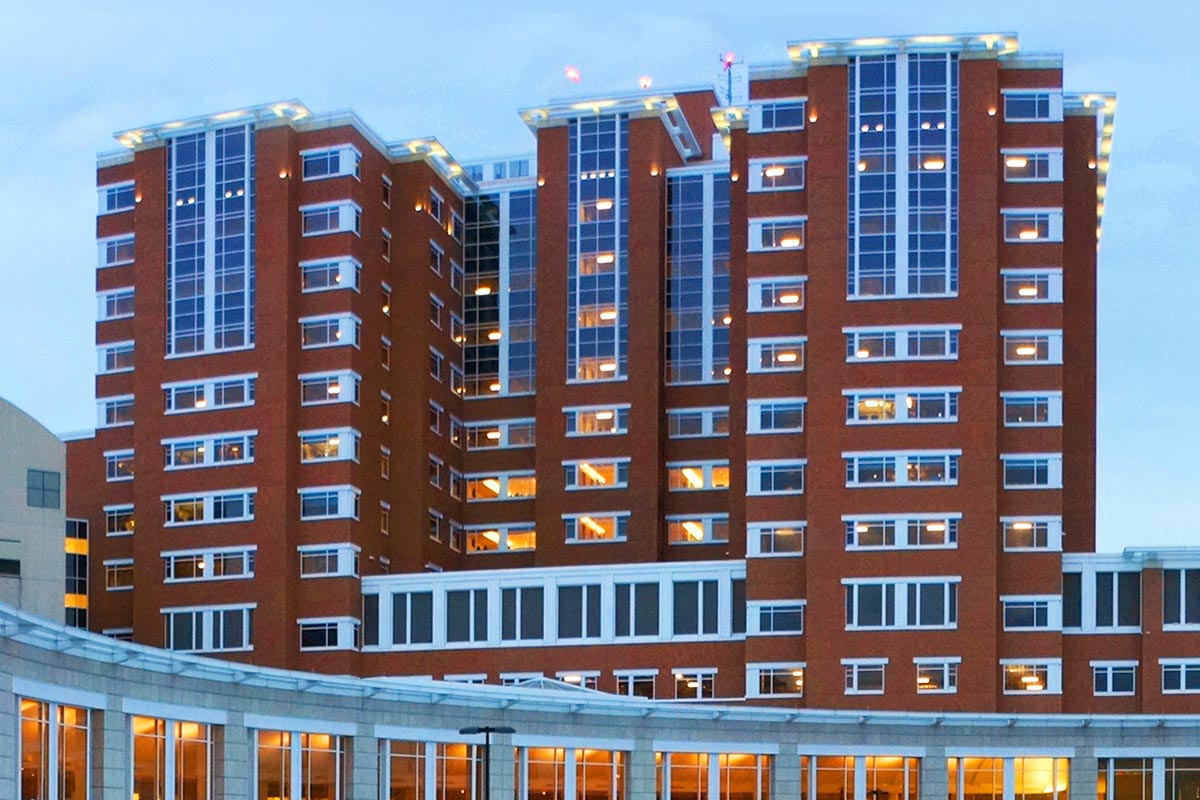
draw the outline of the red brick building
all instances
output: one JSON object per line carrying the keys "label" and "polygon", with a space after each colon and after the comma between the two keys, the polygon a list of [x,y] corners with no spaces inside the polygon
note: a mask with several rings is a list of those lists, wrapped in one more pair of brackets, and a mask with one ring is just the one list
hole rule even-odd
{"label": "red brick building", "polygon": [[301,670],[494,681],[550,676],[610,691],[689,699],[744,697],[816,707],[984,711],[1164,711],[1200,685],[1200,557],[1173,551],[1095,557],[1096,258],[1115,103],[1110,95],[1064,93],[1060,58],[1019,54],[1014,35],[962,35],[789,44],[788,66],[754,68],[735,87],[574,99],[523,110],[538,155],[459,164],[433,139],[386,144],[353,115],[317,117],[295,101],[119,133],[126,152],[100,158],[98,432],[70,443],[70,515],[90,522],[92,571],[89,628],[136,641]]}

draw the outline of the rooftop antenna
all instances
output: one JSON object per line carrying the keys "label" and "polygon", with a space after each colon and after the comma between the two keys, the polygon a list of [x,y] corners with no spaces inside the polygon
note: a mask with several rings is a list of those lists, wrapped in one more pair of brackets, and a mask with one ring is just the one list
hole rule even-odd
{"label": "rooftop antenna", "polygon": [[736,63],[740,63],[733,51],[728,51],[721,58],[723,69],[726,75],[726,86],[727,90],[726,105],[732,105],[732,95],[733,67]]}

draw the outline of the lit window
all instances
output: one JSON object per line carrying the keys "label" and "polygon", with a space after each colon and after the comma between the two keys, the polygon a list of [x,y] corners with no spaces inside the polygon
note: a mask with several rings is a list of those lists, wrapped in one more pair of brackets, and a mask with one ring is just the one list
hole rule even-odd
{"label": "lit window", "polygon": [[729,485],[729,462],[692,462],[694,463],[667,464],[668,491],[686,491],[720,489],[727,489]]}
{"label": "lit window", "polygon": [[536,532],[532,523],[508,523],[501,525],[485,526],[472,526],[465,529],[466,553],[528,551],[536,549]]}
{"label": "lit window", "polygon": [[1010,269],[1002,270],[1004,301],[1009,304],[1046,303],[1061,303],[1063,299],[1063,276],[1061,268],[1041,268],[1037,269]]}
{"label": "lit window", "polygon": [[348,346],[358,347],[361,320],[352,313],[301,318],[299,322],[301,331],[301,345],[303,349],[313,349],[325,347]]}
{"label": "lit window", "polygon": [[122,450],[120,451],[108,451],[104,453],[106,465],[106,477],[108,482],[128,481],[134,479],[134,450]]}
{"label": "lit window", "polygon": [[513,472],[509,473],[471,474],[466,476],[466,502],[474,502],[533,498],[536,494],[536,478],[532,472]]}
{"label": "lit window", "polygon": [[749,163],[749,192],[800,191],[805,188],[806,157],[783,157],[771,159],[751,159]]}
{"label": "lit window", "polygon": [[958,463],[962,451],[946,451],[886,452],[874,453],[842,453],[846,466],[846,487],[864,487],[884,485],[956,485],[958,480]]}
{"label": "lit window", "polygon": [[122,591],[133,591],[134,564],[132,559],[114,559],[104,561],[105,581],[105,588],[107,592]]}
{"label": "lit window", "polygon": [[933,387],[923,387],[916,389],[847,390],[842,393],[846,398],[846,424],[877,424],[900,423],[957,422],[959,396],[962,387],[937,388]]}
{"label": "lit window", "polygon": [[773,556],[802,556],[804,552],[804,537],[806,525],[803,521],[787,522],[752,522],[747,524],[747,555],[764,557]]}
{"label": "lit window", "polygon": [[255,546],[239,548],[221,548],[202,550],[171,551],[162,553],[165,573],[164,581],[168,583],[202,581],[211,581],[250,578],[254,576]]}
{"label": "lit window", "polygon": [[805,243],[806,217],[784,217],[777,218],[753,219],[749,221],[749,252],[803,250]]}
{"label": "lit window", "polygon": [[1063,331],[1056,330],[1001,330],[1005,364],[1063,364]]}
{"label": "lit window", "polygon": [[956,360],[958,356],[958,342],[961,325],[947,326],[942,325],[898,328],[844,328],[846,343],[846,360],[851,363],[885,360]]}
{"label": "lit window", "polygon": [[1063,241],[1063,212],[1061,208],[1031,209],[1007,209],[1001,209],[1004,234],[1004,241],[1012,243],[1057,243]]}
{"label": "lit window", "polygon": [[202,493],[186,495],[171,495],[162,497],[166,527],[248,521],[254,519],[256,489],[243,489],[230,491]]}
{"label": "lit window", "polygon": [[961,514],[917,514],[890,516],[844,516],[846,550],[925,548],[951,548],[956,546]]}
{"label": "lit window", "polygon": [[533,447],[536,439],[536,429],[534,419],[516,419],[471,423],[466,426],[467,450]]}
{"label": "lit window", "polygon": [[919,657],[914,659],[916,670],[916,689],[919,694],[948,694],[957,692],[958,667],[962,659],[958,657],[950,658]]}
{"label": "lit window", "polygon": [[1062,391],[1048,392],[1001,392],[1001,401],[1003,409],[1003,419],[1005,427],[1057,427],[1062,425]]}
{"label": "lit window", "polygon": [[675,687],[675,699],[711,699],[715,697],[715,670],[672,669]]}
{"label": "lit window", "polygon": [[799,697],[804,695],[805,663],[780,663],[778,664],[747,664],[747,682],[746,693],[747,697],[771,697],[781,695]]}
{"label": "lit window", "polygon": [[357,404],[360,378],[355,372],[341,371],[333,373],[313,373],[300,375],[301,402],[303,406],[343,403],[352,403]]}
{"label": "lit window", "polygon": [[135,530],[134,509],[132,504],[114,505],[104,507],[106,522],[106,536],[122,536],[131,535]]}
{"label": "lit window", "polygon": [[256,381],[256,374],[240,376],[225,376],[200,382],[190,382],[163,384],[166,413],[187,413],[253,405],[255,397]]}
{"label": "lit window", "polygon": [[1009,182],[1061,182],[1063,178],[1063,150],[1057,149],[1007,149],[1000,151],[1004,169],[1004,181]]}
{"label": "lit window", "polygon": [[1003,546],[1006,551],[1036,551],[1041,550],[1060,551],[1062,547],[1062,524],[1061,517],[1006,517],[1001,519]]}
{"label": "lit window", "polygon": [[751,278],[748,283],[748,312],[780,312],[804,310],[807,278],[802,276],[778,278]]}
{"label": "lit window", "polygon": [[748,371],[752,373],[771,372],[794,372],[803,371],[805,366],[805,357],[806,337],[786,337],[767,339],[749,339],[748,344]]}
{"label": "lit window", "polygon": [[727,514],[717,514],[713,515],[686,515],[670,516],[666,517],[667,539],[669,544],[677,545],[723,543],[728,541],[728,531],[729,527]]}
{"label": "lit window", "polygon": [[1006,659],[1000,661],[1004,694],[1061,694],[1061,659],[1029,660]]}
{"label": "lit window", "polygon": [[361,270],[361,263],[349,256],[339,258],[300,262],[302,292],[307,293],[345,289],[359,290]]}
{"label": "lit window", "polygon": [[628,513],[624,512],[618,515],[607,513],[570,515],[564,516],[565,538],[566,542],[625,541],[628,521]]}
{"label": "lit window", "polygon": [[563,411],[566,416],[566,435],[571,436],[586,436],[624,434],[628,432],[628,406],[598,406],[598,407],[564,408]]}
{"label": "lit window", "polygon": [[563,462],[564,476],[564,485],[566,489],[590,489],[623,488],[628,486],[629,459],[596,459],[584,461]]}

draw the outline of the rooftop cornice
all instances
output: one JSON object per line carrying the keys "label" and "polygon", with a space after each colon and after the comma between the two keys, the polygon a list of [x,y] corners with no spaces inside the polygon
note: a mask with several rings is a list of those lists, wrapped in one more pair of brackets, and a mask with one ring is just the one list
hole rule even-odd
{"label": "rooftop cornice", "polygon": [[1018,49],[1018,38],[1016,33],[976,33],[972,34],[950,34],[874,37],[809,41],[794,41],[787,44],[788,55],[794,63],[805,65],[817,59],[842,58],[851,56],[874,55],[901,52],[942,52],[950,50],[965,54],[969,53],[997,57],[1015,53]]}
{"label": "rooftop cornice", "polygon": [[1117,100],[1115,93],[1109,92],[1064,93],[1064,114],[1068,116],[1079,115],[1086,116],[1095,115],[1097,124],[1097,157],[1091,166],[1097,171],[1097,223],[1096,235],[1098,247],[1101,235],[1103,217],[1106,206],[1107,185],[1113,142],[1115,115]]}
{"label": "rooftop cornice", "polygon": [[702,151],[684,115],[679,113],[679,102],[674,93],[644,92],[593,98],[573,99],[555,99],[544,105],[520,109],[518,114],[534,134],[541,128],[566,125],[570,120],[592,115],[624,113],[635,118],[660,117],[680,156],[685,161],[699,156]]}
{"label": "rooftop cornice", "polygon": [[477,187],[466,175],[461,165],[435,137],[425,137],[388,143],[352,111],[340,111],[316,116],[299,100],[288,100],[146,126],[115,133],[114,138],[129,150],[123,152],[103,154],[96,159],[98,168],[129,162],[130,153],[142,148],[159,145],[174,137],[239,124],[253,123],[258,126],[289,125],[297,130],[306,131],[342,126],[351,126],[378,150],[394,162],[424,160],[459,193],[464,196],[477,192]]}

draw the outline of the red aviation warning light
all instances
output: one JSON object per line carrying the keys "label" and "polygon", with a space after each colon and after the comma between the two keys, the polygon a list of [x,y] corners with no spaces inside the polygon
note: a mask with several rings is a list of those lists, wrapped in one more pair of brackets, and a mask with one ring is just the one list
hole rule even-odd
{"label": "red aviation warning light", "polygon": [[723,56],[723,67],[725,71],[729,71],[737,60],[734,52],[730,51]]}
{"label": "red aviation warning light", "polygon": [[579,84],[581,80],[581,72],[576,66],[567,66],[564,70],[564,74],[567,79],[577,84]]}

